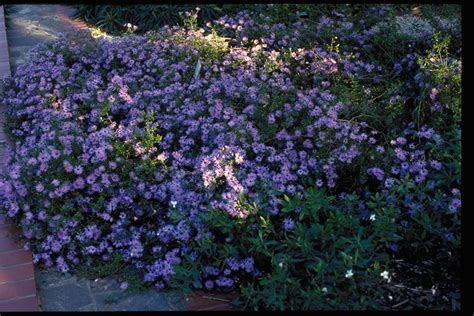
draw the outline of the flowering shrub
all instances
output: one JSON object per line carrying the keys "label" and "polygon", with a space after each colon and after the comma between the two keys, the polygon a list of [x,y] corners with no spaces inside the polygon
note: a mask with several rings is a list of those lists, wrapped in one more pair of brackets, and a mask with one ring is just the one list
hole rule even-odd
{"label": "flowering shrub", "polygon": [[[440,42],[406,36],[413,25],[411,19],[390,16],[390,6],[364,6],[359,15],[376,17],[367,21],[352,18],[347,7],[331,11],[313,24],[303,19],[284,24],[269,5],[269,16],[246,10],[198,29],[192,22],[186,27],[163,27],[160,32],[114,38],[95,38],[79,33],[37,47],[30,53],[34,62],[20,66],[13,79],[6,83],[3,99],[8,106],[8,127],[16,142],[6,177],[0,182],[4,211],[22,227],[35,261],[66,271],[77,265],[120,259],[142,271],[145,282],[161,289],[167,287],[242,288],[246,307],[275,309],[296,308],[376,308],[384,304],[379,297],[388,276],[392,257],[414,251],[443,258],[449,253],[446,265],[456,264],[459,257],[460,229],[460,70],[459,49],[446,38]],[[374,54],[376,45],[383,45],[372,26],[385,24],[400,27],[398,48],[388,47],[390,58]],[[455,85],[443,80],[446,76],[458,78]],[[430,55],[437,52],[445,52],[437,59]],[[441,62],[443,69],[429,64]]]}

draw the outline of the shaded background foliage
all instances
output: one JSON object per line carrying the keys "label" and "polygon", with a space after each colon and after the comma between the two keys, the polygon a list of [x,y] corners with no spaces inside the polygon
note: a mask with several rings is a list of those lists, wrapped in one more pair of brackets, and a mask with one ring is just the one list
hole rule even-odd
{"label": "shaded background foliage", "polygon": [[[185,12],[195,9],[196,5],[191,4],[178,5],[130,5],[126,6],[110,5],[79,5],[75,17],[82,19],[87,22],[98,27],[111,34],[120,34],[126,30],[125,24],[130,23],[138,27],[137,33],[142,33],[152,30],[156,30],[165,25],[182,25],[185,18]],[[249,7],[254,6],[247,4],[212,4],[200,5],[201,11],[198,18],[198,25],[201,26],[208,22],[226,14],[232,14]]]}

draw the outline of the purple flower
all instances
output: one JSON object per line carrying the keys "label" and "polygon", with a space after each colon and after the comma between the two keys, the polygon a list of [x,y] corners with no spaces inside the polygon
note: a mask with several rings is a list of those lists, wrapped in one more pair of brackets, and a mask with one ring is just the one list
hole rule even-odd
{"label": "purple flower", "polygon": [[46,219],[46,212],[42,211],[41,210],[38,214],[38,219],[42,221]]}
{"label": "purple flower", "polygon": [[44,188],[44,186],[40,183],[38,183],[35,187],[36,191],[40,193],[43,192]]}
{"label": "purple flower", "polygon": [[214,282],[211,280],[207,280],[205,283],[205,285],[206,289],[210,290],[211,289],[214,287]]}
{"label": "purple flower", "polygon": [[430,164],[432,168],[437,170],[441,170],[442,166],[443,165],[439,162],[435,160],[432,160],[430,163]]}
{"label": "purple flower", "polygon": [[381,181],[384,179],[384,171],[379,168],[373,167],[375,168],[369,168],[367,171],[367,173],[373,176],[378,180]]}
{"label": "purple flower", "polygon": [[454,234],[451,232],[449,232],[445,234],[444,237],[446,241],[453,241],[454,239]]}
{"label": "purple flower", "polygon": [[70,162],[66,160],[65,161],[64,159],[63,164],[65,171],[69,173],[73,171],[74,169],[74,168]]}
{"label": "purple flower", "polygon": [[295,224],[294,220],[290,218],[287,218],[283,220],[283,229],[288,232],[293,230],[295,225]]}
{"label": "purple flower", "polygon": [[[443,171],[444,163],[430,158],[441,157],[452,141],[445,131],[428,125],[388,126],[375,131],[365,116],[351,117],[353,105],[344,103],[333,76],[349,77],[362,84],[362,97],[369,99],[379,94],[373,88],[392,70],[404,75],[405,89],[383,95],[373,106],[397,107],[427,89],[431,108],[437,111],[436,120],[442,119],[450,104],[441,104],[442,85],[432,87],[429,73],[417,66],[414,46],[389,65],[370,60],[371,37],[385,29],[388,8],[375,7],[362,13],[377,17],[373,25],[363,20],[352,23],[348,14],[335,11],[316,20],[315,30],[332,38],[337,35],[342,44],[338,51],[327,51],[326,47],[311,44],[306,35],[314,31],[304,19],[287,23],[275,23],[264,14],[253,17],[253,12],[248,10],[221,18],[198,31],[179,27],[164,27],[153,40],[148,35],[120,37],[113,41],[76,37],[55,39],[48,47],[37,47],[30,58],[36,62],[19,65],[13,79],[0,94],[9,111],[11,129],[17,140],[7,163],[6,180],[0,182],[2,210],[22,224],[37,262],[65,271],[81,262],[92,266],[101,260],[110,260],[118,253],[127,263],[143,272],[145,281],[162,290],[171,282],[184,255],[198,264],[205,289],[234,286],[239,278],[260,274],[259,262],[243,253],[228,258],[220,265],[190,246],[203,237],[217,243],[234,243],[228,233],[216,234],[199,216],[207,212],[223,213],[236,221],[252,221],[255,216],[245,204],[266,208],[272,222],[282,225],[277,233],[284,234],[296,230],[296,219],[280,215],[282,194],[303,200],[309,185],[328,189],[328,195],[340,196],[333,203],[349,204],[351,199],[350,191],[359,196],[354,210],[361,220],[370,216],[368,201],[377,192],[389,207],[400,208],[412,216],[427,209],[457,213],[461,207],[460,190],[443,193],[438,187],[436,170]],[[198,77],[192,77],[199,51],[208,44],[221,51],[220,57],[202,64]],[[211,28],[222,38],[234,38],[236,43],[223,50],[213,42]],[[393,187],[406,181],[416,193],[398,197]],[[407,230],[411,220],[408,216],[400,225]],[[454,52],[447,64],[451,67],[459,53]],[[459,185],[451,181],[443,190]],[[384,142],[387,136],[393,138],[388,147]],[[303,211],[298,207],[292,216],[298,216]],[[395,252],[399,245],[392,243],[389,248]],[[402,128],[403,132],[392,137],[394,131]],[[253,224],[250,229],[257,232],[259,225]],[[124,281],[119,287],[125,289],[129,285]],[[433,122],[428,115],[425,122]]]}
{"label": "purple flower", "polygon": [[73,183],[73,187],[77,190],[78,189],[83,189],[85,186],[85,182],[83,178],[81,177],[77,178]]}
{"label": "purple flower", "polygon": [[82,174],[83,170],[83,167],[81,166],[77,166],[75,167],[74,168],[74,172],[77,176],[78,175]]}
{"label": "purple flower", "polygon": [[68,270],[69,272],[69,267],[66,263],[63,257],[61,256],[60,256],[56,259],[56,263],[59,270],[60,269],[61,272],[66,273]]}
{"label": "purple flower", "polygon": [[224,277],[220,277],[215,280],[215,284],[221,287],[232,287],[234,285],[234,281],[230,278]]}
{"label": "purple flower", "polygon": [[449,207],[448,207],[450,212],[453,213],[457,211],[461,206],[461,200],[459,199],[453,199],[449,205]]}
{"label": "purple flower", "polygon": [[398,244],[396,243],[391,243],[389,246],[389,247],[392,251],[397,252],[399,248]]}

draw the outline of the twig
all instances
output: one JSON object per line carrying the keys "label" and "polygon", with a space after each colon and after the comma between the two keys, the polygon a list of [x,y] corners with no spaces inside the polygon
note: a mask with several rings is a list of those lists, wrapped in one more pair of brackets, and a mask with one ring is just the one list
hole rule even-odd
{"label": "twig", "polygon": [[230,302],[232,301],[230,300],[224,299],[216,297],[206,296],[202,296],[202,298],[204,298],[208,299],[221,301],[229,303]]}
{"label": "twig", "polygon": [[380,98],[386,94],[387,94],[389,90],[385,90],[383,93],[373,98],[368,100],[369,103],[372,103],[376,100]]}
{"label": "twig", "polygon": [[429,293],[432,291],[428,290],[425,290],[413,288],[405,286],[401,284],[396,284],[392,286],[394,286],[394,287],[407,289],[413,291],[418,292]]}
{"label": "twig", "polygon": [[392,306],[392,308],[397,308],[409,302],[409,299],[405,299],[405,300],[399,303],[396,303],[398,304]]}

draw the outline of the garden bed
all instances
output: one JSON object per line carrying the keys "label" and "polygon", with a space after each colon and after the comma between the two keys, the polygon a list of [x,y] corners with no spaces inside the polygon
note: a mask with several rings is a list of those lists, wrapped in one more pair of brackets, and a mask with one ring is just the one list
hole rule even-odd
{"label": "garden bed", "polygon": [[[78,266],[129,265],[141,271],[142,282],[160,289],[239,291],[241,307],[248,309],[363,309],[431,308],[458,309],[461,205],[460,194],[461,47],[459,6],[424,6],[416,11],[407,6],[381,5],[269,6],[264,13],[248,9],[197,27],[198,10],[189,13],[182,26],[166,27],[145,34],[95,38],[86,33],[76,33],[39,46],[31,52],[32,63],[21,65],[5,87],[2,98],[9,108],[7,129],[17,142],[6,177],[0,182],[5,213],[20,225],[36,262],[65,272]],[[429,260],[437,262],[427,278],[413,279],[406,265],[420,267]],[[427,298],[408,299],[409,289],[418,288]],[[405,291],[396,291],[403,282]]]}

